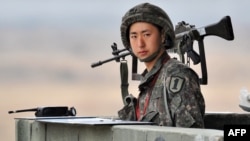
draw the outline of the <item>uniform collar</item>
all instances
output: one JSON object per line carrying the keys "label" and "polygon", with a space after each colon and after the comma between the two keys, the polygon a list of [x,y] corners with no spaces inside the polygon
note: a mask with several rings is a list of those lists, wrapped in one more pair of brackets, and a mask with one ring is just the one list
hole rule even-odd
{"label": "uniform collar", "polygon": [[141,76],[142,76],[141,78],[141,82],[139,86],[140,91],[142,88],[143,90],[143,87],[147,86],[148,83],[151,82],[154,77],[161,68],[164,63],[163,64],[164,60],[165,60],[169,58],[169,54],[168,56],[167,52],[164,52],[159,58],[156,62],[152,69],[148,72],[147,69],[144,70]]}

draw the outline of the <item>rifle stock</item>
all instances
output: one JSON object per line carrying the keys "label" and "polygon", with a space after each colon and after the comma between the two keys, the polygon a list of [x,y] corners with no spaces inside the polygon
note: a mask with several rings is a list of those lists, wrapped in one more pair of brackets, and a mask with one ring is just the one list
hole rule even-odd
{"label": "rifle stock", "polygon": [[[233,28],[232,25],[230,16],[225,16],[218,22],[204,27],[198,28],[194,28],[194,26],[192,25],[186,24],[185,22],[180,23],[175,27],[179,29],[176,30],[176,40],[180,40],[184,35],[188,34],[194,40],[199,40],[206,36],[211,35],[217,36],[223,38],[227,40],[233,40],[234,38]],[[182,27],[185,26],[187,27]],[[182,24],[184,25],[181,25]]]}
{"label": "rifle stock", "polygon": [[[179,23],[176,26],[175,32],[176,34],[176,41],[175,45],[173,49],[168,50],[168,52],[173,52],[178,54],[180,58],[181,59],[179,60],[186,64],[190,63],[189,62],[185,62],[184,55],[186,53],[187,53],[187,57],[192,58],[190,59],[194,62],[194,66],[200,63],[202,76],[200,79],[200,83],[203,84],[207,84],[207,72],[206,61],[204,45],[203,41],[205,36],[217,36],[230,41],[234,40],[234,36],[233,29],[230,16],[224,16],[219,22],[203,27],[199,28],[195,28],[195,26],[194,25],[190,25],[184,22],[184,21]],[[199,54],[194,51],[193,48],[193,43],[194,41],[198,41],[199,50]]]}

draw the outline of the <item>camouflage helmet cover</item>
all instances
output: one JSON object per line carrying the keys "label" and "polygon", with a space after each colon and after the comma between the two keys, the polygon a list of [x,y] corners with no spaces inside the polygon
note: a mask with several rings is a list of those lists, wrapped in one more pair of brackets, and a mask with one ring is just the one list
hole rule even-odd
{"label": "camouflage helmet cover", "polygon": [[128,49],[130,48],[129,38],[129,28],[133,23],[138,22],[146,22],[151,23],[158,26],[162,28],[163,32],[166,36],[165,35],[165,39],[167,42],[166,49],[173,47],[175,39],[175,35],[173,25],[169,17],[161,8],[156,6],[149,3],[143,3],[138,5],[137,5],[129,10],[122,18],[122,23],[120,28],[121,34],[121,38],[124,46]]}

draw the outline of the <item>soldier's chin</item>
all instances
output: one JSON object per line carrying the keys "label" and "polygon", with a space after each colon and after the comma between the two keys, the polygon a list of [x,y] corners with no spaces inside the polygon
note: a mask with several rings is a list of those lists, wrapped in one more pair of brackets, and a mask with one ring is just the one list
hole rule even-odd
{"label": "soldier's chin", "polygon": [[145,58],[139,58],[140,62],[150,62],[152,59],[149,57]]}
{"label": "soldier's chin", "polygon": [[142,58],[144,57],[137,57],[140,62],[145,62],[147,59],[147,57]]}
{"label": "soldier's chin", "polygon": [[139,59],[140,62],[146,62],[142,60],[144,59]]}

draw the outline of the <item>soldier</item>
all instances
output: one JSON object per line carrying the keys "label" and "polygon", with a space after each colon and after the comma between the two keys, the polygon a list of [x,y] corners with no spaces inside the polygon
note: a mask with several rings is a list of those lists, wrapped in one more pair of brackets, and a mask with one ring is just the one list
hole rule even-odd
{"label": "soldier", "polygon": [[205,102],[200,88],[199,77],[192,69],[181,62],[169,56],[166,50],[171,48],[174,46],[175,36],[173,25],[168,15],[160,7],[147,3],[142,3],[130,9],[123,17],[120,29],[121,31],[121,38],[124,46],[135,56],[142,62],[145,64],[146,69],[142,74],[141,81],[138,88],[140,92],[137,98],[135,98],[131,95],[127,96],[128,102],[118,113],[119,117],[124,120],[145,121],[153,122],[161,126],[189,127],[198,128],[204,128]]}

